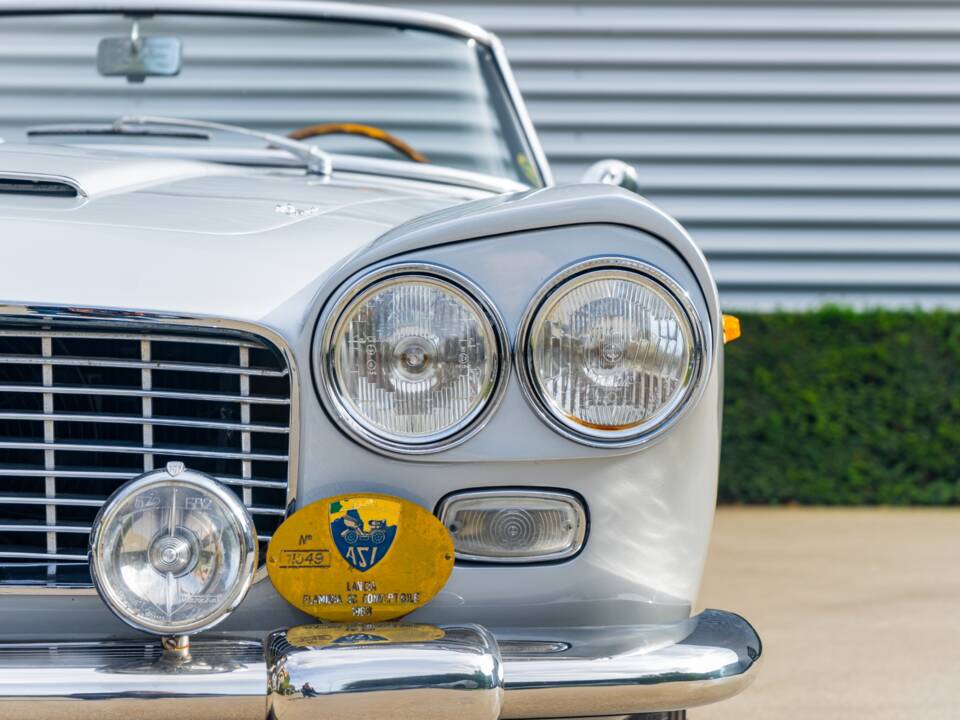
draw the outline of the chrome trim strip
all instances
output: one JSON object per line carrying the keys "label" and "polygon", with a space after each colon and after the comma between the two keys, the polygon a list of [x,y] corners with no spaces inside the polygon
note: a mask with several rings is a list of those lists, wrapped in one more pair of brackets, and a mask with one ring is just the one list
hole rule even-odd
{"label": "chrome trim strip", "polygon": [[435,514],[445,526],[449,524],[446,515],[455,502],[477,498],[495,498],[544,499],[565,504],[572,508],[578,519],[578,527],[574,542],[569,548],[559,552],[535,555],[504,557],[489,555],[476,555],[456,550],[456,537],[452,530],[456,559],[488,564],[530,564],[550,562],[569,558],[578,554],[582,549],[586,539],[588,523],[586,510],[582,499],[570,492],[534,489],[491,488],[453,492],[442,498],[436,510]]}
{"label": "chrome trim strip", "polygon": [[146,454],[223,459],[247,459],[251,460],[285,462],[289,459],[287,455],[218,451],[209,451],[186,448],[170,448],[151,446],[89,444],[85,443],[0,441],[0,449],[48,450],[86,452],[96,452],[126,454]]}
{"label": "chrome trim strip", "polygon": [[[30,322],[56,322],[62,324],[75,324],[76,331],[84,332],[83,327],[99,326],[122,335],[129,334],[121,328],[148,328],[176,327],[185,330],[233,331],[261,338],[270,343],[282,356],[289,372],[290,398],[284,402],[264,398],[211,394],[148,391],[128,389],[95,393],[86,388],[37,388],[28,385],[36,391],[120,395],[247,402],[289,405],[289,437],[288,441],[286,511],[290,512],[296,503],[299,476],[300,400],[301,385],[298,366],[291,346],[281,334],[270,327],[246,321],[207,316],[159,313],[147,310],[36,305],[0,300],[0,319]],[[97,593],[93,588],[66,586],[0,586],[0,594],[39,595],[62,590],[71,595],[91,595]],[[86,562],[87,558],[72,555],[52,558],[44,554],[42,559]],[[264,565],[255,572],[254,584],[268,577]],[[11,4],[0,0],[0,16]],[[13,386],[0,385],[0,391],[16,391]],[[64,7],[75,7],[74,3],[64,3]],[[234,485],[244,479],[235,479]],[[21,559],[36,559],[31,556]]]}
{"label": "chrome trim strip", "polygon": [[[56,473],[57,477],[70,478],[77,478],[131,480],[139,477],[139,473],[91,470],[61,470]],[[221,483],[231,485],[268,488],[273,489],[282,489],[287,486],[283,481],[252,478],[241,478],[229,476],[213,476]],[[49,474],[48,470],[11,468],[0,468],[0,477],[44,477]]]}
{"label": "chrome trim strip", "polygon": [[97,12],[212,14],[331,20],[417,29],[468,38],[489,46],[492,34],[478,26],[464,21],[433,13],[352,3],[313,1],[306,3],[299,0],[35,0],[1,0],[0,14],[37,13],[62,13],[71,14]]}
{"label": "chrome trim strip", "polygon": [[135,718],[141,720],[265,720],[266,672],[262,644],[258,641],[213,641],[200,638],[191,642],[191,659],[177,662],[163,661],[159,640],[52,643],[22,643],[0,644],[0,716],[7,718],[55,718],[75,720],[105,720],[109,718]]}
{"label": "chrome trim strip", "polygon": [[270,397],[248,396],[221,394],[147,390],[130,388],[106,388],[102,387],[90,388],[82,386],[58,386],[47,388],[30,385],[14,385],[0,384],[0,392],[38,392],[56,394],[78,394],[143,397],[171,399],[204,400],[215,402],[228,402],[290,405],[289,400]]}
{"label": "chrome trim strip", "polygon": [[[321,314],[314,332],[311,363],[314,373],[314,383],[323,406],[331,416],[342,421],[336,425],[367,448],[386,454],[401,457],[439,452],[460,445],[485,427],[502,400],[509,380],[512,357],[506,326],[495,304],[476,284],[461,274],[443,266],[430,263],[419,262],[387,265],[363,271],[344,283],[331,297]],[[345,311],[358,296],[378,283],[400,277],[427,278],[448,283],[478,306],[490,323],[497,343],[498,371],[487,396],[481,405],[452,428],[425,442],[407,441],[388,437],[366,426],[339,397],[333,365],[333,339]]]}
{"label": "chrome trim strip", "polygon": [[[85,191],[75,179],[65,176],[53,174],[30,172],[0,171],[0,179],[23,180],[31,182],[36,182],[57,183],[66,185],[75,190],[79,199],[84,200],[88,197]],[[2,14],[4,7],[0,3],[0,14]]]}
{"label": "chrome trim strip", "polygon": [[[706,610],[699,615],[672,625],[570,629],[540,629],[539,634],[544,640],[559,639],[570,642],[568,651],[545,653],[537,657],[525,652],[519,656],[503,654],[505,694],[501,719],[508,720],[624,715],[691,708],[723,700],[738,694],[754,680],[762,654],[762,642],[753,627],[741,616],[717,610]],[[497,634],[498,638],[530,638],[530,630],[512,630]]]}
{"label": "chrome trim strip", "polygon": [[65,533],[89,533],[91,526],[87,525],[42,524],[30,523],[18,523],[0,522],[0,532],[44,533],[48,532]]}
{"label": "chrome trim strip", "polygon": [[[97,415],[78,413],[64,413],[6,412],[0,411],[0,421],[7,420],[40,421],[50,420],[62,422],[87,422],[103,424],[143,424],[144,416],[122,415]],[[195,420],[150,416],[150,425],[155,425],[223,430],[239,430],[248,432],[286,434],[290,431],[288,427],[272,424],[249,424],[229,422]]]}
{"label": "chrome trim strip", "polygon": [[[86,525],[53,525],[29,523],[0,523],[0,531],[17,532],[90,532],[92,526]],[[19,502],[14,498],[10,504],[32,504],[45,505],[50,504],[67,506],[88,507],[101,507],[106,504],[107,500],[89,500],[69,502],[59,502],[57,498],[51,503],[49,498],[37,497],[35,502]],[[246,505],[248,512],[252,515],[264,515],[282,517],[286,515],[285,509],[275,508],[266,506]],[[7,498],[0,496],[0,502],[6,502]]]}
{"label": "chrome trim strip", "polygon": [[143,369],[189,372],[195,372],[272,377],[285,377],[287,373],[283,371],[276,371],[256,368],[158,361],[128,360],[100,358],[68,357],[51,357],[6,355],[0,357],[0,364],[16,364],[80,367],[101,367]]}
{"label": "chrome trim strip", "polygon": [[[58,561],[66,561],[86,563],[88,559],[87,555],[38,553],[14,551],[0,551],[0,559],[6,558],[11,559],[33,559],[47,561],[53,560]],[[25,588],[14,586],[3,586],[0,590],[0,594],[25,590]],[[35,589],[43,586],[35,586],[29,589]]]}
{"label": "chrome trim strip", "polygon": [[[0,504],[43,505],[50,504],[51,499],[44,496],[21,496],[0,496]],[[58,506],[85,507],[100,507],[106,500],[101,500],[86,498],[73,498],[58,496],[52,502]]]}
{"label": "chrome trim strip", "polygon": [[[70,478],[110,479],[127,480],[135,479],[141,473],[91,470],[61,470],[56,473],[59,477]],[[244,485],[249,483],[251,487],[259,487],[275,489],[281,489],[287,485],[283,481],[249,478],[241,478],[230,476],[215,476],[220,483],[231,485]],[[47,470],[11,468],[0,468],[0,477],[42,477],[48,474]]]}
{"label": "chrome trim strip", "polygon": [[533,162],[545,186],[550,186],[555,184],[552,171],[516,81],[502,44],[497,36],[491,35],[488,45],[513,106],[531,153]]}
{"label": "chrome trim strip", "polygon": [[[151,334],[148,339],[153,343],[166,342],[268,349],[265,345],[240,339],[217,338],[208,336],[176,335]],[[131,333],[107,332],[100,333],[64,330],[57,330],[56,334],[58,338],[107,340],[127,340],[139,342],[144,339],[143,334]],[[51,331],[40,330],[5,328],[0,328],[0,337],[41,337],[49,336]]]}
{"label": "chrome trim strip", "polygon": [[247,510],[254,515],[272,515],[280,517],[284,517],[286,514],[286,509],[248,505]]}
{"label": "chrome trim strip", "polygon": [[[622,256],[599,256],[578,261],[568,266],[547,280],[529,302],[518,327],[515,352],[517,376],[524,395],[537,416],[560,435],[588,446],[604,448],[621,448],[645,445],[661,435],[678,421],[701,397],[713,362],[711,346],[706,342],[708,331],[688,292],[672,277],[657,267],[633,258]],[[544,302],[565,284],[576,277],[604,269],[627,270],[649,278],[663,287],[677,302],[687,316],[694,335],[691,356],[694,360],[693,379],[688,386],[683,397],[668,414],[651,425],[650,420],[638,427],[635,435],[608,439],[598,435],[578,432],[555,414],[536,388],[529,357],[529,337],[532,323]]]}

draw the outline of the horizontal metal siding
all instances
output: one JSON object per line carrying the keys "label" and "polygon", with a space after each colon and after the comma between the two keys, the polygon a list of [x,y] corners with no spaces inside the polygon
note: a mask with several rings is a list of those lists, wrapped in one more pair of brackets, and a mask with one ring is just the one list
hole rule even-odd
{"label": "horizontal metal siding", "polygon": [[[573,182],[593,160],[615,156],[637,165],[645,194],[683,221],[711,259],[727,308],[798,307],[829,301],[863,304],[960,306],[960,16],[960,2],[909,2],[902,0],[712,1],[428,0],[393,2],[476,21],[501,35],[558,179]],[[321,39],[294,28],[276,45],[244,41],[244,63],[225,63],[218,48],[198,60],[203,78],[184,75],[170,91],[181,114],[289,130],[291,118],[308,113],[295,102],[301,91],[338,88],[331,98],[361,121],[387,123],[438,160],[455,161],[469,138],[485,137],[490,121],[481,113],[463,112],[464,83],[452,67],[416,84],[415,102],[397,94],[398,87],[425,68],[439,67],[434,48],[423,47],[400,58],[347,36]],[[0,85],[13,101],[0,104],[0,136],[6,124],[96,119],[120,101],[99,91],[76,60],[90,54],[67,31],[45,42],[28,34],[8,33],[0,47]],[[314,71],[350,57],[349,70]],[[358,142],[349,149],[368,152],[371,144]],[[325,116],[330,108],[311,106],[309,112]],[[74,94],[67,104],[62,99],[66,87]],[[253,89],[241,98],[235,88]]]}
{"label": "horizontal metal siding", "polygon": [[419,0],[411,6],[475,21],[501,35],[558,180],[574,181],[593,160],[613,156],[637,165],[646,195],[683,221],[710,258],[726,308],[806,307],[828,301],[859,305],[960,305],[960,2],[825,1],[577,2],[546,0],[468,2]]}

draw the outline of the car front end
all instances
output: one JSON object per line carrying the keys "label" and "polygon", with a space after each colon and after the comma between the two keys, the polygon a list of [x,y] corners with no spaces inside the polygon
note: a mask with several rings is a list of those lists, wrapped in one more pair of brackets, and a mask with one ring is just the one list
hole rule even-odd
{"label": "car front end", "polygon": [[[677,222],[635,193],[602,184],[554,186],[496,40],[472,27],[417,14],[323,3],[206,2],[101,2],[70,10],[76,34],[104,32],[91,18],[140,33],[171,16],[167,33],[210,21],[207,31],[245,33],[272,22],[339,29],[425,33],[457,45],[457,68],[478,61],[499,129],[473,158],[429,128],[412,142],[449,161],[437,167],[344,151],[329,156],[254,134],[255,143],[197,147],[159,133],[234,133],[235,126],[145,117],[95,126],[107,145],[60,125],[0,143],[0,223],[8,250],[0,285],[0,717],[309,718],[375,714],[399,717],[540,718],[668,714],[731,697],[752,681],[761,656],[761,640],[746,619],[715,609],[694,614],[716,503],[722,406],[724,322],[713,277],[701,252]],[[417,508],[448,537],[454,552],[432,598],[417,598],[399,620],[352,607],[354,620],[337,623],[320,604],[363,605],[365,584],[320,597],[286,592],[278,537],[293,528],[309,550],[307,512],[358,493]],[[125,555],[109,544],[111,511],[156,477],[171,486],[189,474],[240,518],[249,517],[249,582],[234,592],[149,595],[141,606],[108,590],[123,582],[138,592],[155,569],[158,592],[180,571],[173,519],[164,545],[128,532],[145,550]],[[359,542],[419,557],[436,551],[390,534],[389,518],[345,516],[333,539],[356,571],[378,560],[350,555]],[[0,23],[24,32],[67,6],[0,4]],[[168,78],[135,77],[127,66],[120,85],[148,93]],[[298,558],[297,582],[328,567],[328,556]],[[212,620],[174,623],[178,605]],[[210,552],[210,578],[233,547]],[[154,495],[142,495],[133,509],[148,514]],[[163,90],[139,103],[171,102]],[[195,500],[190,512],[212,512],[206,501]],[[191,35],[182,33],[185,70]]]}

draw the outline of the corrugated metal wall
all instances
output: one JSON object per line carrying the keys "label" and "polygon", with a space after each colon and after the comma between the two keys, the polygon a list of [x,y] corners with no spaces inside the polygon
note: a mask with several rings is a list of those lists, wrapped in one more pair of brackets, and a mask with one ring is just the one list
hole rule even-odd
{"label": "corrugated metal wall", "polygon": [[481,24],[501,35],[558,178],[572,181],[594,159],[616,156],[637,165],[648,195],[683,221],[713,261],[726,307],[806,306],[827,300],[864,305],[960,305],[960,2],[826,1],[636,1],[502,0],[421,0],[397,4],[458,16]]}
{"label": "corrugated metal wall", "polygon": [[[575,180],[593,160],[615,156],[637,165],[646,194],[685,222],[713,263],[726,307],[802,307],[829,301],[866,305],[960,305],[960,1],[854,0],[639,0],[406,0],[394,3],[466,18],[501,35],[559,180]],[[369,57],[348,38],[319,38],[289,30],[281,49],[251,44],[245,64],[224,63],[216,52],[198,62],[196,79],[177,85],[177,113],[288,129],[290,104],[305,82],[317,85],[329,76],[314,70],[336,61],[344,46],[369,64],[359,96],[330,72],[329,79],[375,120],[399,114],[402,134],[441,158],[463,144],[462,134],[445,137],[435,126],[461,126],[439,111],[432,93],[425,91],[426,113],[378,102],[389,76],[376,70],[391,58]],[[110,94],[77,80],[75,64],[94,45],[79,42],[66,23],[60,36],[34,40],[9,26],[0,51],[0,85],[9,101],[0,104],[0,122],[55,122],[55,109],[86,120],[109,109]],[[226,97],[223,87],[249,83],[247,95]],[[406,57],[404,62],[421,67],[423,59]],[[272,61],[251,66],[260,55]]]}

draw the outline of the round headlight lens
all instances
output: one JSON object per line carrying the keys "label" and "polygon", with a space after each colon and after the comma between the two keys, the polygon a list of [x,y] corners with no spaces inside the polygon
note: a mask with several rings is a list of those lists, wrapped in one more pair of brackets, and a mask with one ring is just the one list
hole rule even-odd
{"label": "round headlight lens", "polygon": [[505,373],[506,339],[495,312],[475,287],[469,292],[463,287],[464,279],[421,273],[403,274],[401,269],[391,268],[387,276],[375,279],[355,294],[338,315],[326,343],[326,361],[332,398],[350,426],[376,445],[403,452],[422,452],[445,448],[464,435],[491,406]]}
{"label": "round headlight lens", "polygon": [[244,597],[252,581],[257,559],[257,541],[251,517],[239,499],[212,479],[171,462],[167,469],[148,473],[122,487],[107,502],[98,515],[91,534],[91,573],[100,596],[121,619],[140,630],[167,635],[187,634],[209,628],[226,617]]}
{"label": "round headlight lens", "polygon": [[702,351],[699,324],[679,299],[679,289],[672,291],[664,283],[673,282],[652,268],[632,263],[625,267],[603,267],[580,272],[552,287],[541,300],[529,322],[525,353],[527,380],[551,418],[583,439],[612,444],[632,442],[660,425],[680,407],[697,381]]}

